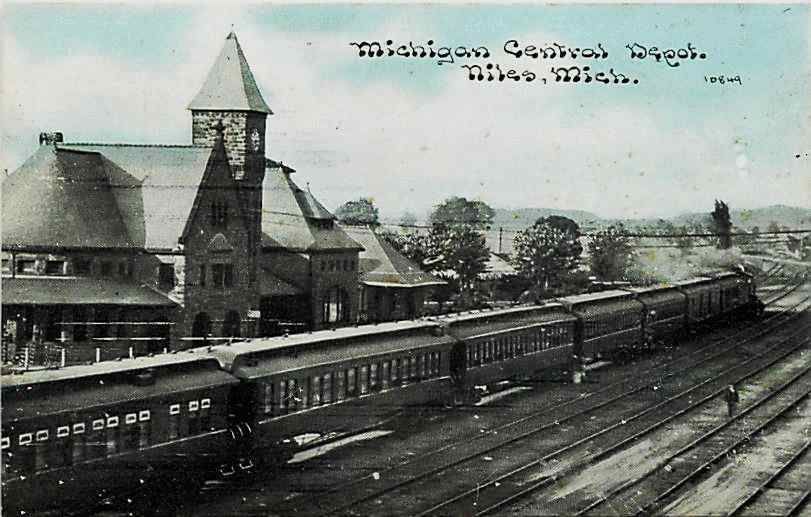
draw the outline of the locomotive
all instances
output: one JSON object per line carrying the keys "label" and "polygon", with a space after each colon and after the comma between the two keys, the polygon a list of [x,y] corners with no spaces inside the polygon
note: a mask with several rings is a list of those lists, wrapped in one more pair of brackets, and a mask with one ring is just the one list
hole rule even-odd
{"label": "locomotive", "polygon": [[254,467],[255,461],[284,461],[297,447],[296,437],[309,432],[329,436],[371,428],[403,406],[442,402],[453,404],[473,392],[475,387],[548,369],[574,371],[585,362],[670,342],[691,328],[714,319],[746,317],[763,312],[751,276],[743,272],[725,272],[672,284],[643,288],[629,288],[561,298],[541,304],[498,309],[244,341],[158,355],[7,376],[2,382],[2,486],[4,506],[13,513],[65,508],[125,492],[150,479],[176,479],[180,470],[186,478],[198,471],[201,479],[217,468],[224,477]]}

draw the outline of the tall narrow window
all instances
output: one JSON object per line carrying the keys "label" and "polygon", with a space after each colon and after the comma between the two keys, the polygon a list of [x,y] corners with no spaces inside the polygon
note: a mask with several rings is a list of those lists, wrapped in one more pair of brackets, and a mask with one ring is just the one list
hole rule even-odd
{"label": "tall narrow window", "polygon": [[207,269],[205,264],[203,264],[199,266],[199,286],[204,287],[205,287],[206,283],[206,279]]}
{"label": "tall narrow window", "polygon": [[168,291],[172,290],[175,286],[174,264],[160,264],[159,269],[159,283],[160,289],[164,291]]}
{"label": "tall narrow window", "polygon": [[325,292],[322,302],[322,318],[325,323],[347,322],[349,318],[349,298],[347,292],[343,289],[336,286]]}
{"label": "tall narrow window", "polygon": [[322,378],[322,402],[327,405],[333,401],[332,390],[332,373],[326,373]]}
{"label": "tall narrow window", "polygon": [[210,220],[211,226],[218,227],[227,227],[228,219],[228,207],[227,203],[220,201],[212,201],[211,206]]}
{"label": "tall narrow window", "polygon": [[232,264],[226,264],[224,271],[224,287],[227,288],[233,287],[234,283],[234,269]]}
{"label": "tall narrow window", "polygon": [[219,289],[224,289],[233,287],[235,284],[234,268],[232,264],[212,264],[212,280],[215,287]]}

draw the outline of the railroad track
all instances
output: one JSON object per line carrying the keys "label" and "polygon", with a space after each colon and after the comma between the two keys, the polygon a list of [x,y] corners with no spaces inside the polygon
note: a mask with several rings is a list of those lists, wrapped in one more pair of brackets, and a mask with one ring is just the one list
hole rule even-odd
{"label": "railroad track", "polygon": [[[666,507],[678,501],[679,490],[685,487],[697,484],[717,471],[732,453],[740,454],[758,435],[774,429],[781,420],[794,418],[795,411],[807,402],[811,393],[811,368],[807,368],[790,380],[781,392],[763,397],[764,401],[768,400],[769,405],[761,405],[749,411],[745,418],[739,418],[727,425],[733,432],[719,433],[706,439],[703,436],[700,444],[700,457],[711,456],[708,460],[690,465],[693,469],[652,501],[641,508],[639,514],[646,514],[661,508],[667,513]],[[775,415],[769,406],[777,407],[779,410]]]}
{"label": "railroad track", "polygon": [[[297,501],[290,501],[289,510],[307,513],[342,513],[360,503],[386,494],[470,459],[470,457],[480,455],[560,425],[564,422],[608,406],[620,399],[629,397],[651,387],[652,383],[648,382],[615,395],[616,388],[627,388],[628,380],[635,380],[653,372],[637,372],[587,397],[581,397],[558,404],[539,412],[501,426],[462,443],[456,442],[391,467],[380,472],[381,481],[370,482],[371,477],[363,477],[337,486],[334,490],[320,495],[317,499],[311,498],[305,503],[306,509],[296,505]],[[713,344],[713,348],[724,342],[736,341],[734,346],[720,350],[713,350],[709,356],[700,354],[699,364],[741,347],[741,332]],[[691,370],[691,365],[685,364],[689,356],[683,356],[667,365],[657,367],[650,370],[665,369],[674,370],[677,363],[682,371]],[[446,461],[426,471],[423,463],[440,453],[450,456]],[[486,451],[470,455],[459,449],[463,445],[469,447],[472,442],[478,442],[476,448]],[[538,418],[553,413],[558,413],[558,419],[539,424]],[[364,495],[347,503],[347,496],[353,491],[366,491]],[[764,330],[760,329],[750,340],[761,336],[773,330],[775,326],[769,326]],[[518,435],[505,442],[503,435],[509,432]],[[785,321],[778,316],[772,316],[771,321]],[[789,308],[794,310],[806,300]],[[399,470],[396,476],[392,476],[393,470]],[[368,487],[376,487],[371,492]]]}
{"label": "railroad track", "polygon": [[[727,514],[729,515],[756,516],[769,514],[788,517],[794,515],[799,515],[800,511],[811,501],[811,489],[807,488],[811,463],[808,452],[811,447],[811,440],[807,440],[800,449],[793,454],[771,475],[752,491]],[[783,496],[778,498],[771,494],[778,490]],[[796,497],[784,497],[788,493]],[[797,486],[796,490],[790,489]]]}
{"label": "railroad track", "polygon": [[803,272],[804,273],[798,273],[793,276],[790,282],[783,287],[782,290],[770,297],[764,300],[764,305],[769,306],[781,300],[794,292],[806,282],[807,278],[807,273]]}
{"label": "railroad track", "polygon": [[[463,442],[455,442],[400,462],[387,468],[378,469],[381,479],[388,480],[390,472],[411,464],[421,464],[424,460],[457,447],[466,446],[471,442],[501,433],[506,434],[513,426],[518,425],[524,420],[537,419],[539,415],[549,415],[568,407],[570,414],[585,405],[593,405],[608,397],[603,391],[627,387],[628,381],[638,381],[640,376],[654,377],[657,371],[667,370],[690,369],[696,364],[703,363],[739,347],[744,339],[755,339],[771,331],[796,316],[795,311],[803,302],[784,309],[781,313],[771,315],[754,326],[713,341],[703,337],[708,343],[689,355],[685,355],[665,365],[659,365],[641,372],[637,371],[605,386],[601,391],[565,399],[541,411],[507,424],[496,427]],[[340,512],[340,504],[346,502],[347,495],[364,485],[382,485],[377,481],[373,481],[372,475],[364,475],[343,483],[331,484],[329,489],[325,491],[322,486],[314,488],[305,472],[312,468],[299,465],[289,470],[295,475],[300,475],[304,486],[290,488],[295,492],[303,492],[303,497],[295,496],[272,506],[281,514],[301,511],[308,514],[335,511]],[[243,479],[237,484],[223,483],[210,491],[207,497],[215,497],[218,492],[230,494],[243,493],[251,499],[253,491],[245,488],[244,484],[265,486],[264,481],[272,482],[268,473],[258,473],[253,478]],[[780,290],[764,303],[770,305],[791,294],[803,284],[799,283]],[[337,501],[339,505],[327,504],[330,499]],[[723,345],[733,343],[732,347],[722,349]],[[313,462],[314,467],[318,466],[320,462]],[[304,504],[307,508],[300,508],[300,504]],[[316,498],[314,492],[320,492]],[[265,511],[257,508],[259,512]]]}
{"label": "railroad track", "polygon": [[[809,344],[807,338],[786,350],[782,349],[783,342],[694,386],[669,396],[665,400],[629,415],[620,416],[615,423],[607,427],[598,426],[596,431],[590,429],[587,422],[582,423],[579,429],[570,431],[579,436],[575,441],[551,450],[537,449],[528,443],[522,443],[521,447],[537,458],[490,479],[473,488],[461,492],[417,513],[417,515],[485,515],[502,509],[540,490],[555,486],[562,480],[589,466],[593,465],[688,413],[704,407],[722,395],[727,384],[736,384],[761,374]],[[500,450],[501,455],[512,456],[523,452]],[[570,509],[553,511],[548,513],[571,513]],[[808,331],[803,329],[803,336]]]}
{"label": "railroad track", "polygon": [[[574,513],[576,515],[598,515],[615,514],[624,515],[636,513],[647,514],[662,508],[674,499],[684,487],[695,484],[713,474],[731,453],[740,455],[757,436],[776,427],[778,423],[787,418],[793,418],[795,410],[807,401],[811,390],[811,367],[805,367],[773,391],[768,391],[740,413],[719,425],[697,430],[698,436],[669,454],[660,456],[656,465],[643,475],[629,480]],[[642,494],[653,494],[644,502]],[[748,502],[748,498],[736,507],[741,508]],[[678,465],[677,469],[667,467],[671,465]],[[750,497],[757,495],[756,490]],[[785,466],[790,467],[791,461]]]}

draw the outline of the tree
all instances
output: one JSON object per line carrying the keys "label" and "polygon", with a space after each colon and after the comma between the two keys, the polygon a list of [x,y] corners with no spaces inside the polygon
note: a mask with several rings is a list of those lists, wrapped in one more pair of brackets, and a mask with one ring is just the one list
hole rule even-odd
{"label": "tree", "polygon": [[715,207],[713,212],[711,213],[713,226],[713,232],[718,235],[718,242],[717,247],[720,249],[729,249],[732,245],[730,236],[732,225],[728,205],[723,201],[715,200]]}
{"label": "tree", "polygon": [[587,246],[592,274],[605,281],[613,281],[623,279],[633,261],[633,252],[632,243],[627,231],[622,224],[618,223],[598,232],[592,236]]}
{"label": "tree", "polygon": [[428,237],[428,258],[426,262],[430,268],[436,271],[452,271],[457,278],[459,291],[463,298],[475,292],[476,281],[481,273],[485,272],[490,253],[485,241],[485,237],[476,229],[468,225],[457,225],[451,226],[436,224],[431,227]]}
{"label": "tree", "polygon": [[399,224],[406,228],[414,226],[417,224],[418,220],[417,216],[413,213],[408,211],[403,213],[399,220]]}
{"label": "tree", "polygon": [[430,222],[432,225],[453,226],[463,225],[478,229],[487,229],[492,223],[495,213],[493,209],[484,202],[475,200],[470,201],[463,197],[451,197],[435,207],[430,216]]}
{"label": "tree", "polygon": [[553,216],[537,219],[533,225],[517,234],[514,243],[514,253],[512,259],[520,274],[530,280],[535,288],[539,298],[543,298],[547,290],[554,285],[560,285],[562,279],[577,268],[583,248],[579,241],[580,229],[576,222],[565,217]]}
{"label": "tree", "polygon": [[362,197],[357,200],[349,201],[345,203],[336,209],[335,214],[338,220],[343,223],[350,225],[364,225],[379,226],[379,213],[371,198],[364,198]]}
{"label": "tree", "polygon": [[673,222],[665,219],[659,218],[656,222],[653,228],[653,233],[660,235],[671,235],[676,233],[676,228]]}

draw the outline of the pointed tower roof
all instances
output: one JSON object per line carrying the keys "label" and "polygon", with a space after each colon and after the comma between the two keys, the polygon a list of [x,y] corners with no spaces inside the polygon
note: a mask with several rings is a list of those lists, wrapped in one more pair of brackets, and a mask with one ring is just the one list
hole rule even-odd
{"label": "pointed tower roof", "polygon": [[231,110],[252,111],[269,114],[273,114],[263,98],[234,32],[230,32],[227,37],[224,46],[209,73],[202,88],[187,108],[193,110]]}

